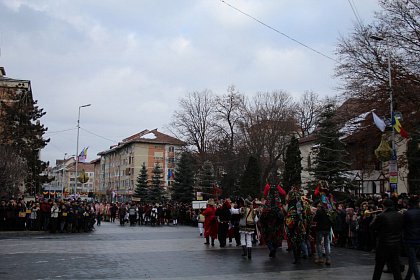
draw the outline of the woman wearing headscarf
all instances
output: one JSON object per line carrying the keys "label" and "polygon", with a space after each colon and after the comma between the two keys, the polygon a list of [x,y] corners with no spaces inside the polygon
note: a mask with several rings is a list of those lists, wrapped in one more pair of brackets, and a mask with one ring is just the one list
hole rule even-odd
{"label": "woman wearing headscarf", "polygon": [[276,257],[276,253],[277,249],[282,243],[282,238],[284,226],[284,218],[283,207],[281,201],[281,197],[287,196],[285,192],[280,185],[272,185],[266,184],[264,191],[265,202],[262,206],[262,211],[261,216],[259,221],[261,226],[261,236],[262,240],[267,246],[269,250],[269,257],[272,258]]}

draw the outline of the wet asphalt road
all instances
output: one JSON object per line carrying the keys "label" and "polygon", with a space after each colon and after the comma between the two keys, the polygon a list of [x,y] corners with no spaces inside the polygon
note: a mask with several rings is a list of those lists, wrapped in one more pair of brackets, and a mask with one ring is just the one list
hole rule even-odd
{"label": "wet asphalt road", "polygon": [[[241,257],[241,248],[234,245],[220,248],[217,241],[215,247],[205,245],[196,228],[188,226],[172,226],[152,227],[146,226],[122,227],[117,224],[104,223],[92,233],[76,234],[13,233],[0,233],[0,279],[262,279],[326,279],[371,279],[373,271],[374,258],[373,254],[360,251],[340,248],[332,248],[332,263],[330,267],[315,264],[312,259],[302,260],[302,264],[293,266],[291,253],[284,250],[280,251],[276,259],[269,259],[267,248],[257,246],[253,251],[253,256],[251,260]],[[391,274],[383,274],[382,279],[392,279]]]}

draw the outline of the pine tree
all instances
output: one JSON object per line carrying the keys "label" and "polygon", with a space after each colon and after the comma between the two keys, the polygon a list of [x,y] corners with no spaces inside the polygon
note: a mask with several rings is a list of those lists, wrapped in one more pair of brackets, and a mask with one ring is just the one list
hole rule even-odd
{"label": "pine tree", "polygon": [[287,192],[290,190],[293,185],[298,184],[300,185],[302,181],[301,178],[302,167],[301,162],[302,159],[299,147],[299,141],[294,135],[291,139],[291,141],[286,150],[285,165],[282,180],[283,186]]}
{"label": "pine tree", "polygon": [[250,156],[248,160],[248,162],[240,183],[240,195],[246,198],[249,194],[252,197],[257,197],[261,194],[260,185],[261,185],[260,180],[261,172],[258,160],[255,156]]}
{"label": "pine tree", "polygon": [[194,189],[193,191],[194,183],[194,176],[191,164],[191,155],[185,152],[181,156],[176,168],[174,185],[172,187],[172,200],[177,201],[175,202],[191,203],[192,200],[194,200]]}
{"label": "pine tree", "polygon": [[215,184],[215,180],[214,169],[213,164],[209,161],[205,161],[199,174],[198,182],[199,188],[202,191],[204,200],[209,198],[212,197]]}
{"label": "pine tree", "polygon": [[162,197],[164,193],[163,189],[162,174],[162,170],[159,164],[156,164],[152,172],[152,180],[150,190],[150,201],[153,203],[159,203],[161,202],[163,198]]}
{"label": "pine tree", "polygon": [[[17,185],[26,178],[27,166],[25,161],[17,155],[13,148],[7,145],[0,145],[0,193],[0,197],[17,196],[19,190]],[[6,160],[1,160],[2,159],[8,159]]]}
{"label": "pine tree", "polygon": [[141,169],[137,178],[135,194],[136,196],[140,197],[141,201],[146,203],[150,202],[149,199],[149,193],[148,178],[147,169],[144,161],[141,168]]}
{"label": "pine tree", "polygon": [[350,187],[348,176],[348,172],[350,165],[346,160],[348,154],[344,143],[339,139],[342,135],[338,128],[338,125],[334,122],[335,108],[334,104],[327,104],[320,116],[319,129],[317,135],[317,153],[314,162],[314,167],[312,170],[313,174],[317,180],[324,180],[328,182],[330,190],[333,190],[340,187],[346,189]]}
{"label": "pine tree", "polygon": [[408,177],[409,190],[410,194],[420,194],[420,138],[418,133],[412,133],[412,136],[407,146],[407,150],[408,170],[409,170]]}
{"label": "pine tree", "polygon": [[25,179],[25,183],[28,193],[33,194],[41,192],[41,187],[43,183],[48,181],[46,175],[41,175],[49,163],[42,162],[39,158],[39,151],[46,146],[50,139],[44,139],[43,136],[47,130],[40,122],[40,118],[46,113],[36,105],[38,101],[33,101],[31,92],[25,89],[14,90],[9,93],[10,98],[14,102],[0,102],[1,113],[0,114],[0,124],[1,128],[0,139],[0,144],[10,146],[22,160],[26,163],[27,175]]}

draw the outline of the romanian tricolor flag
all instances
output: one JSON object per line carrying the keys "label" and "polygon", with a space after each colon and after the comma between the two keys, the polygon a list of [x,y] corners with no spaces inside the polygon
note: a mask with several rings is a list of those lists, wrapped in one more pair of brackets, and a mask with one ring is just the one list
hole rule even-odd
{"label": "romanian tricolor flag", "polygon": [[80,154],[79,153],[78,161],[81,162],[85,162],[87,158],[87,153],[88,147],[87,147],[83,149],[82,150]]}
{"label": "romanian tricolor flag", "polygon": [[408,139],[409,137],[408,132],[404,130],[404,129],[399,121],[394,114],[392,120],[392,124],[396,132],[397,131],[403,138]]}

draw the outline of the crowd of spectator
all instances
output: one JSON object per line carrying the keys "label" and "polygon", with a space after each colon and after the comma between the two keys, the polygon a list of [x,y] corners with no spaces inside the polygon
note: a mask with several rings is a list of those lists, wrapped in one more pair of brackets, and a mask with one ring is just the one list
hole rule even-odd
{"label": "crowd of spectator", "polygon": [[95,225],[100,226],[102,221],[111,222],[119,221],[121,226],[129,223],[131,226],[136,225],[167,225],[171,223],[175,225],[179,223],[186,225],[193,223],[194,213],[190,204],[173,203],[157,204],[141,204],[137,202],[120,202],[112,203],[95,201],[91,202],[81,200],[65,199],[41,199],[25,201],[23,198],[9,200],[3,199],[0,202],[0,231],[48,231],[52,233],[70,233],[89,232],[93,230]]}

